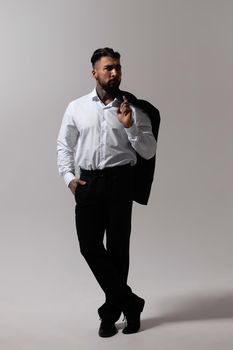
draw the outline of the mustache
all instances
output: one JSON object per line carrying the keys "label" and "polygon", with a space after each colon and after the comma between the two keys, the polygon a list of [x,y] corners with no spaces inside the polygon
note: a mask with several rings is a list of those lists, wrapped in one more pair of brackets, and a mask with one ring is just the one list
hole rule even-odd
{"label": "mustache", "polygon": [[116,78],[113,78],[108,81],[110,82],[115,82],[120,83],[120,80]]}

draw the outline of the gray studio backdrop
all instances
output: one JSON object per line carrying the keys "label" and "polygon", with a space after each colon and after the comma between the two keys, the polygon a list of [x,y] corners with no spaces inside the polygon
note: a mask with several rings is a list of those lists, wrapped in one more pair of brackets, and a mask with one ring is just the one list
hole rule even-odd
{"label": "gray studio backdrop", "polygon": [[233,29],[232,15],[233,1],[202,0],[110,1],[104,0],[94,1],[31,1],[0,1],[0,27],[1,49],[0,61],[1,111],[0,146],[1,171],[0,192],[0,231],[1,237],[0,258],[1,284],[0,313],[5,316],[1,319],[0,329],[20,329],[21,318],[30,325],[36,319],[42,320],[63,317],[74,309],[84,313],[86,306],[93,302],[93,317],[96,307],[102,299],[102,294],[79,252],[74,223],[74,199],[57,173],[56,158],[56,140],[65,108],[70,101],[90,91],[95,85],[91,76],[90,56],[96,48],[106,46],[119,50],[122,56],[123,78],[121,87],[149,101],[158,107],[161,113],[161,124],[157,154],[157,168],[149,205],[145,207],[134,205],[131,257],[130,284],[139,292],[152,300],[164,293],[226,293],[231,289],[233,263],[232,250],[232,181],[233,175],[232,150],[233,107],[232,103],[233,59],[232,33]]}

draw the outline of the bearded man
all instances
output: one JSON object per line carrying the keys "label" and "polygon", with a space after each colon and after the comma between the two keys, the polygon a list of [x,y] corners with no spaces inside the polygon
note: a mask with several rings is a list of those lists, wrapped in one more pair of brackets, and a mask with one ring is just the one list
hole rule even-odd
{"label": "bearded man", "polygon": [[[134,167],[137,161],[137,155],[148,160],[155,156],[157,143],[152,131],[151,121],[148,115],[141,109],[131,104],[119,88],[122,74],[119,53],[110,48],[96,49],[91,58],[92,66],[92,75],[96,82],[96,85],[92,92],[73,101],[68,106],[64,115],[57,142],[57,156],[59,172],[64,178],[66,184],[74,196],[76,201],[75,212],[77,234],[81,253],[88,264],[105,295],[105,303],[97,309],[101,321],[99,329],[99,337],[110,337],[117,333],[116,322],[123,311],[126,319],[126,327],[122,330],[124,334],[136,333],[140,327],[140,316],[146,302],[134,293],[127,283],[129,267],[129,253],[133,196],[132,191],[132,177]],[[106,243],[104,244],[104,235],[106,235]],[[145,180],[141,178],[141,183]]]}

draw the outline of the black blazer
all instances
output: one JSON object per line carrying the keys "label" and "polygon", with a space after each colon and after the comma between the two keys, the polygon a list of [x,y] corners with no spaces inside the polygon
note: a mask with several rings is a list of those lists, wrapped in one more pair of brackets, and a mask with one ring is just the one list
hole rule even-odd
{"label": "black blazer", "polygon": [[[151,188],[154,176],[155,167],[156,159],[156,155],[149,160],[143,159],[137,152],[137,162],[134,168],[133,173],[133,200],[141,204],[146,205],[148,202],[151,190]],[[151,121],[152,127],[152,132],[157,142],[158,139],[158,135],[160,123],[160,115],[159,110],[150,103],[144,100],[138,99],[132,94],[126,91],[121,91],[122,96],[126,96],[129,102],[136,107],[142,109],[149,117]]]}

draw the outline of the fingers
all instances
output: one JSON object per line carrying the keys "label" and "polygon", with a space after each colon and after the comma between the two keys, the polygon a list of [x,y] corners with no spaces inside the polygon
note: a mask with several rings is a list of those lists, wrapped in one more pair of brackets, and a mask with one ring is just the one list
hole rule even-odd
{"label": "fingers", "polygon": [[129,108],[129,103],[126,97],[124,95],[123,97],[123,101],[121,105],[122,106],[128,106]]}
{"label": "fingers", "polygon": [[87,182],[79,179],[77,183],[78,186],[78,184],[85,185],[86,183]]}
{"label": "fingers", "polygon": [[123,97],[123,101],[120,106],[120,110],[122,114],[123,113],[125,115],[127,115],[131,110],[129,103],[126,97],[124,95]]}
{"label": "fingers", "polygon": [[80,185],[82,186],[86,184],[86,181],[85,181],[78,179],[73,179],[70,183],[68,187],[69,187],[72,193],[75,194],[76,188]]}

